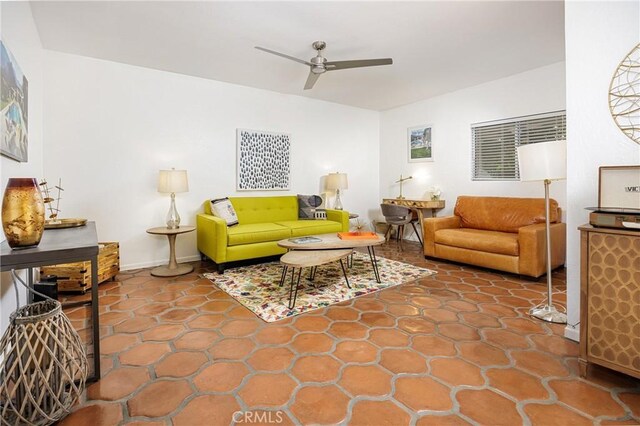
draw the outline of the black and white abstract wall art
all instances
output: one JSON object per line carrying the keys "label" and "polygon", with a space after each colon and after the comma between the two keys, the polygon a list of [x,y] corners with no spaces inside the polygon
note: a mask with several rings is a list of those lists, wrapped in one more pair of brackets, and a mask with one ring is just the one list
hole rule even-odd
{"label": "black and white abstract wall art", "polygon": [[290,134],[242,129],[237,129],[237,191],[277,190],[290,190],[290,152],[291,138]]}

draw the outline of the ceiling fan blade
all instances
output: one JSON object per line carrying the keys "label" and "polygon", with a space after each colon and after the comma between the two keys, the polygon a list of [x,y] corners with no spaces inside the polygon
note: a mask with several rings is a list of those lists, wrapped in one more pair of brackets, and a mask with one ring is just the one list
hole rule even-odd
{"label": "ceiling fan blade", "polygon": [[288,59],[298,62],[305,65],[312,65],[310,62],[299,59],[288,55],[258,46],[255,46],[256,49],[269,53]]}
{"label": "ceiling fan blade", "polygon": [[312,88],[318,79],[321,74],[316,74],[310,71],[310,72],[304,87],[304,90],[308,90]]}
{"label": "ceiling fan blade", "polygon": [[355,60],[343,61],[336,61],[326,62],[325,65],[327,71],[339,70],[344,69],[375,66],[385,65],[389,65],[393,63],[393,60],[390,58],[383,58],[381,59]]}

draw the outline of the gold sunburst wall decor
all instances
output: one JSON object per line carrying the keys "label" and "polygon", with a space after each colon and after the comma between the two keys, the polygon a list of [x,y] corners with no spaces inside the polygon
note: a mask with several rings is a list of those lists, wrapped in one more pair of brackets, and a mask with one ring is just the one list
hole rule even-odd
{"label": "gold sunburst wall decor", "polygon": [[610,85],[609,94],[609,103],[612,116],[618,127],[631,139],[640,145],[640,44],[637,44],[631,51],[622,61],[615,72]]}

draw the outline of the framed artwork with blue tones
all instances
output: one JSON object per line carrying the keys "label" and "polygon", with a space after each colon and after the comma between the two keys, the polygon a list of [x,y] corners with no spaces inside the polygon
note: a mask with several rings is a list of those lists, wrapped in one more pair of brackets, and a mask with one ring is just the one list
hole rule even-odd
{"label": "framed artwork with blue tones", "polygon": [[0,154],[21,162],[28,162],[28,82],[21,70],[15,58],[4,43],[0,40],[0,65],[1,69],[0,106],[1,115],[0,126]]}

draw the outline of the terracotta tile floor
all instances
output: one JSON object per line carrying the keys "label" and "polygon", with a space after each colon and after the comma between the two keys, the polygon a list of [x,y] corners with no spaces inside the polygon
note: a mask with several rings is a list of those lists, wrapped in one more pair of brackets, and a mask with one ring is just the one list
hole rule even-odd
{"label": "terracotta tile floor", "polygon": [[[380,255],[437,270],[437,275],[268,325],[196,273],[173,279],[151,278],[148,269],[121,273],[116,281],[100,285],[102,380],[88,387],[86,401],[61,423],[87,425],[147,422],[182,425],[215,425],[242,424],[326,424],[345,423],[357,425],[534,424],[541,425],[640,424],[640,381],[594,367],[587,381],[577,376],[577,344],[563,338],[563,326],[546,324],[526,317],[527,308],[543,299],[544,279],[534,282],[475,268],[424,260],[418,244],[407,244],[401,254],[392,243],[380,248]],[[76,327],[88,338],[85,308],[68,311]],[[554,273],[556,287],[563,290],[565,277],[563,271]],[[210,263],[196,264],[198,272],[212,270]]]}

